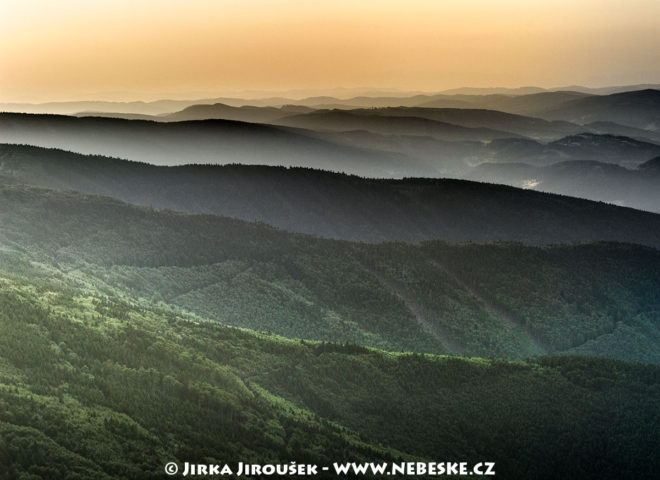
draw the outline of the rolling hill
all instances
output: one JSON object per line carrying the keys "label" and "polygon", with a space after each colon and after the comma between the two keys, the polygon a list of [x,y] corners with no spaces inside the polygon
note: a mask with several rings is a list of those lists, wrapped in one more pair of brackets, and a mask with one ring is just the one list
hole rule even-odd
{"label": "rolling hill", "polygon": [[594,96],[577,99],[567,103],[553,107],[544,112],[537,112],[541,117],[556,120],[563,120],[580,123],[588,123],[600,121],[610,121],[629,126],[654,131],[660,130],[660,90],[648,89],[644,90],[625,92],[602,96]]}
{"label": "rolling hill", "polygon": [[[213,214],[266,223],[290,231],[356,241],[401,241],[414,242],[437,239],[453,242],[472,241],[476,242],[513,241],[536,245],[547,243],[608,240],[660,246],[660,216],[594,202],[501,186],[456,180],[437,179],[376,180],[307,169],[292,169],[257,166],[200,166],[162,167],[96,156],[86,156],[64,151],[17,145],[0,145],[0,171],[24,182],[55,188],[112,196],[132,203],[193,213]],[[493,166],[492,178],[498,178],[498,167]],[[579,181],[579,177],[566,179],[566,184]],[[519,177],[502,179],[517,182]],[[488,172],[479,179],[490,178]]]}
{"label": "rolling hill", "polygon": [[175,121],[217,119],[231,120],[254,123],[272,123],[276,120],[289,115],[307,113],[315,110],[308,107],[292,105],[286,105],[278,108],[274,107],[243,106],[239,107],[230,106],[225,104],[218,103],[210,105],[192,105],[180,111],[159,117],[160,120]]}
{"label": "rolling hill", "polygon": [[[660,135],[657,131],[623,125],[610,121],[595,121],[584,125],[565,121],[550,121],[539,118],[498,111],[495,107],[506,99],[513,100],[507,97],[495,96],[490,103],[479,97],[471,97],[473,104],[466,100],[442,100],[443,108],[433,108],[419,107],[406,100],[406,106],[365,107],[338,104],[318,105],[314,107],[293,104],[277,106],[253,105],[230,105],[221,103],[192,105],[173,113],[154,115],[131,113],[88,111],[77,112],[76,116],[89,117],[93,116],[136,120],[170,121],[186,121],[216,119],[241,121],[254,123],[287,124],[287,117],[313,113],[319,109],[323,112],[333,108],[347,111],[352,115],[416,118],[441,122],[469,128],[485,128],[489,129],[481,140],[486,140],[492,136],[492,130],[533,138],[542,141],[552,141],[568,135],[583,133],[610,134],[630,137],[644,141],[660,141]],[[392,131],[393,126],[387,130],[384,125],[370,126],[381,131]],[[300,119],[296,119],[295,123],[303,125]],[[319,119],[313,119],[312,124],[318,123]],[[429,129],[427,123],[423,123],[424,128]],[[504,108],[510,108],[505,101]],[[404,130],[408,132],[410,127],[406,126]],[[419,137],[421,133],[414,135]]]}
{"label": "rolling hill", "polygon": [[635,167],[660,153],[660,145],[633,139],[628,137],[605,134],[601,135],[586,133],[582,133],[562,138],[548,143],[543,143],[525,139],[500,139],[490,142],[482,158],[490,157],[495,161],[511,162],[515,161],[538,165],[546,165],[560,161],[579,160],[591,160],[610,163],[625,167]]}
{"label": "rolling hill", "polygon": [[480,165],[467,174],[467,178],[479,181],[488,181],[577,197],[605,201],[609,203],[660,213],[660,170],[653,165],[658,163],[651,160],[634,169],[629,169],[611,164],[593,161],[578,161],[562,162],[546,166],[534,166],[522,163],[505,164],[485,163]]}
{"label": "rolling hill", "polygon": [[[311,167],[379,178],[462,176],[470,167],[485,162],[519,162],[540,165],[572,160],[592,160],[610,162],[630,167],[643,162],[660,154],[660,145],[620,136],[583,133],[544,143],[526,138],[510,138],[512,134],[499,134],[490,129],[464,127],[426,119],[354,114],[349,112],[333,111],[296,115],[281,120],[315,128],[324,128],[309,121],[318,117],[323,125],[329,115],[340,131],[352,128],[343,118],[353,119],[356,127],[383,129],[381,133],[363,131],[341,132],[325,132],[224,120],[172,122],[156,122],[110,118],[12,114],[0,114],[0,142],[29,144],[70,150],[83,153],[118,157],[160,165],[203,164],[226,164],[233,163]],[[475,138],[479,141],[458,141],[462,138]],[[469,117],[474,115],[459,112],[459,116]],[[423,123],[421,132],[417,128],[418,122]],[[492,114],[499,119],[502,114]]]}
{"label": "rolling hill", "polygon": [[354,343],[392,350],[461,354],[517,359],[548,353],[568,353],[585,350],[593,355],[660,363],[660,336],[657,331],[660,306],[660,252],[654,248],[605,243],[532,248],[518,244],[482,245],[450,245],[436,241],[415,246],[396,243],[373,245],[342,242],[280,231],[264,225],[205,215],[199,216],[135,207],[109,198],[61,192],[25,186],[5,179],[0,190],[0,247],[27,262],[49,266],[53,278],[69,279],[84,289],[86,285],[112,296],[122,295],[147,305],[158,305],[173,312],[187,312],[226,324],[277,333],[288,337]]}
{"label": "rolling hill", "polygon": [[366,111],[336,110],[316,110],[310,113],[288,116],[276,121],[278,125],[301,128],[319,131],[336,131],[341,132],[357,130],[364,130],[370,132],[391,135],[408,135],[427,136],[441,140],[450,141],[486,141],[501,138],[517,137],[514,133],[479,127],[464,127],[445,122],[414,116],[383,115]]}
{"label": "rolling hill", "polygon": [[277,127],[222,120],[159,123],[149,121],[91,117],[76,117],[49,115],[4,114],[0,114],[0,141],[7,143],[23,143],[56,148],[64,148],[82,153],[114,156],[161,165],[177,165],[189,163],[213,164],[246,163],[315,167],[364,175],[387,176],[401,176],[410,174],[431,175],[435,172],[428,164],[400,154],[373,151],[336,144]]}
{"label": "rolling hill", "polygon": [[[566,122],[550,122],[545,120],[502,112],[494,110],[461,108],[433,108],[391,107],[389,108],[353,109],[349,113],[353,115],[392,117],[397,118],[401,117],[408,118],[412,117],[447,123],[469,128],[486,128],[492,130],[508,132],[521,136],[536,138],[542,140],[554,140],[572,134],[580,133],[584,130],[580,126]],[[317,112],[311,112],[307,115],[317,115]],[[278,121],[286,122],[286,119]]]}
{"label": "rolling hill", "polygon": [[[471,105],[471,108],[492,109],[514,114],[536,116],[540,113],[549,110],[554,109],[570,101],[588,96],[588,94],[576,92],[564,91],[557,92],[544,92],[521,95],[507,95],[501,94],[479,95],[459,95],[454,98],[461,99]],[[448,108],[444,102],[444,98],[441,97],[436,99],[431,99],[415,106],[429,108]]]}

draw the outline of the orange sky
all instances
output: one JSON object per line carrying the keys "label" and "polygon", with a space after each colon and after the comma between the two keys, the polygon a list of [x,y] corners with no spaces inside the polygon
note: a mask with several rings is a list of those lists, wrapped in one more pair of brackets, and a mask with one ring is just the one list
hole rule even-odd
{"label": "orange sky", "polygon": [[219,95],[248,90],[281,91],[295,89],[313,90],[340,87],[369,87],[432,91],[462,86],[556,86],[574,84],[594,86],[660,82],[660,1],[656,0],[525,0],[400,1],[338,0],[328,2],[301,0],[198,0],[115,0],[106,2],[90,0],[0,0],[0,101],[36,101],[93,98],[126,99],[185,96],[205,93]]}

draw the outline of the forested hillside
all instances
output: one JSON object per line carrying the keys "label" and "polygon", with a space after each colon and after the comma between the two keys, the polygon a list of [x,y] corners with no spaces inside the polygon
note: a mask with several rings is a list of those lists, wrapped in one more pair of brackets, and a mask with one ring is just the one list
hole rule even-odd
{"label": "forested hillside", "polygon": [[162,167],[97,156],[85,156],[63,151],[16,145],[0,145],[0,171],[23,182],[59,189],[67,189],[112,196],[132,203],[187,212],[213,214],[267,223],[286,230],[342,239],[373,242],[393,240],[411,242],[439,239],[451,242],[470,241],[476,242],[515,241],[536,245],[550,243],[609,240],[660,247],[660,216],[605,204],[495,185],[444,179],[375,180],[308,169],[237,165]]}
{"label": "forested hillside", "polygon": [[596,355],[658,363],[660,359],[657,313],[660,309],[660,253],[657,249],[621,244],[595,244],[537,247],[514,244],[484,245],[451,245],[435,241],[417,246],[395,243],[378,245],[358,244],[287,233],[267,226],[219,217],[190,215],[131,206],[109,198],[59,192],[5,182],[0,189],[0,243],[27,259],[49,265],[59,274],[112,294],[125,294],[146,304],[158,303],[174,312],[185,311],[222,323],[277,333],[289,337],[353,343],[395,350],[489,356],[514,359],[584,348]]}
{"label": "forested hillside", "polygon": [[611,361],[570,357],[541,359],[532,364],[384,352],[348,345],[296,341],[229,328],[213,322],[192,323],[187,316],[135,305],[128,300],[104,294],[21,260],[5,250],[0,258],[0,436],[0,457],[5,478],[132,479],[162,478],[165,462],[233,463],[243,462],[313,462],[321,465],[350,460],[376,462],[405,460],[495,462],[497,476],[509,479],[543,478],[550,468],[553,478],[608,479],[622,472],[635,478],[650,478],[658,468],[659,368]]}

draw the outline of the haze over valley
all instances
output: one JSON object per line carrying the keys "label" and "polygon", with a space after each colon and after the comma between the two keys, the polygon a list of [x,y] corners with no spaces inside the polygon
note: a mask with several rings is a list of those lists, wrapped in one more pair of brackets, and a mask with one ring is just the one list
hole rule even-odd
{"label": "haze over valley", "polygon": [[[375,178],[438,177],[469,179],[573,196],[656,212],[660,211],[653,160],[660,155],[660,90],[648,89],[608,93],[593,93],[556,91],[471,94],[379,98],[363,97],[342,100],[325,97],[302,99],[296,105],[292,99],[266,99],[239,106],[229,105],[249,101],[237,99],[226,103],[197,103],[177,111],[148,114],[153,103],[175,109],[182,106],[181,102],[155,102],[141,105],[141,113],[130,113],[130,104],[98,104],[109,109],[104,112],[78,112],[73,116],[15,113],[0,113],[0,143],[27,144],[161,165],[208,164],[228,165],[233,163],[314,168]],[[31,110],[49,112],[51,104],[33,105]],[[118,112],[123,105],[129,112]]]}

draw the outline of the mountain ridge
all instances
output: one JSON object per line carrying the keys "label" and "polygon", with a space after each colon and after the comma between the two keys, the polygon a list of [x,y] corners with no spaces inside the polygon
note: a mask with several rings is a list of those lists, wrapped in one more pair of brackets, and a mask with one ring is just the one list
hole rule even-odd
{"label": "mountain ridge", "polygon": [[433,239],[443,239],[450,242],[473,241],[519,241],[532,244],[596,240],[620,240],[656,246],[660,245],[660,216],[649,213],[582,200],[502,186],[451,179],[429,179],[379,180],[299,168],[230,165],[226,166],[194,165],[178,167],[162,167],[104,157],[87,156],[29,146],[0,145],[0,171],[25,182],[50,187],[113,196],[132,203],[195,213],[208,213],[267,223],[291,231],[358,241],[401,241],[416,242]]}
{"label": "mountain ridge", "polygon": [[63,278],[147,305],[159,305],[174,312],[187,312],[222,323],[297,338],[359,344],[383,349],[523,359],[546,353],[570,353],[575,349],[585,348],[593,355],[660,363],[660,334],[656,333],[660,299],[660,249],[620,243],[599,243],[529,246],[516,243],[456,244],[435,241],[412,245],[394,242],[375,244],[356,243],[285,232],[266,225],[211,215],[192,215],[131,205],[111,198],[23,185],[0,175],[0,259],[5,252],[37,265],[49,266],[55,278]]}
{"label": "mountain ridge", "polygon": [[430,174],[434,171],[428,164],[401,154],[377,151],[339,144],[302,134],[296,130],[283,127],[225,120],[212,120],[177,122],[162,122],[93,117],[76,117],[56,115],[5,114],[0,114],[0,141],[60,148],[86,153],[126,158],[154,164],[217,163],[268,163],[278,165],[316,166],[334,170],[342,170],[396,175],[412,169]]}

